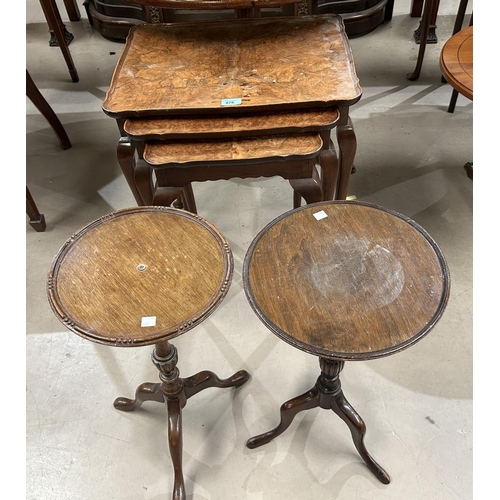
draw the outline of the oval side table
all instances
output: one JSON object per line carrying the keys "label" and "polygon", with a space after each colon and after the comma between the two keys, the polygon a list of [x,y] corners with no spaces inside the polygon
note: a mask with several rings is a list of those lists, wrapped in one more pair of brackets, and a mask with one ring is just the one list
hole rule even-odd
{"label": "oval side table", "polygon": [[253,310],[268,329],[284,341],[299,349],[319,357],[321,373],[313,389],[281,405],[279,426],[272,430],[251,438],[246,443],[250,449],[267,443],[286,430],[298,412],[317,407],[333,410],[349,427],[356,448],[372,473],[384,484],[390,483],[390,476],[368,453],[363,441],[366,430],[364,422],[343,395],[339,376],[347,360],[369,360],[394,354],[414,344],[431,330],[443,313],[449,296],[450,280],[448,268],[441,250],[424,229],[407,217],[379,206],[358,201],[333,201],[313,204],[287,212],[268,224],[256,237],[247,251],[243,267],[243,281],[247,298]]}
{"label": "oval side table", "polygon": [[48,276],[47,289],[49,302],[55,315],[68,329],[87,340],[111,346],[130,347],[154,344],[152,360],[159,371],[160,383],[144,383],[137,388],[134,399],[120,397],[115,400],[114,408],[124,411],[133,410],[146,401],[165,402],[168,414],[168,437],[174,472],[173,500],[182,500],[186,498],[182,467],[182,427],[181,412],[188,398],[209,387],[238,387],[249,379],[249,374],[243,370],[222,381],[211,371],[203,371],[187,378],[181,378],[177,366],[177,349],[168,341],[196,327],[217,308],[227,294],[233,274],[233,257],[228,243],[213,225],[198,215],[170,207],[136,207],[111,213],[85,226],[66,241],[54,258]]}

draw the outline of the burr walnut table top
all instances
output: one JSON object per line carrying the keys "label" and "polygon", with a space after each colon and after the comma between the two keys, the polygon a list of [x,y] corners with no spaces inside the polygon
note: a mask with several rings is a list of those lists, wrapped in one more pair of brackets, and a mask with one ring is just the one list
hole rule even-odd
{"label": "burr walnut table top", "polygon": [[270,136],[262,136],[213,139],[199,139],[194,142],[178,140],[171,140],[163,142],[146,143],[144,150],[144,159],[150,166],[163,166],[167,164],[174,164],[186,166],[198,164],[204,165],[211,162],[220,162],[243,161],[247,162],[263,160],[298,159],[304,159],[316,157],[319,153],[323,144],[321,137],[318,133],[312,132],[304,134],[278,134]]}
{"label": "burr walnut table top", "polygon": [[228,115],[222,114],[210,115],[209,119],[203,117],[186,115],[165,117],[127,119],[124,124],[124,129],[129,137],[140,140],[155,140],[182,138],[194,139],[215,136],[219,138],[224,137],[233,137],[263,135],[271,133],[277,134],[282,133],[330,130],[338,123],[340,116],[339,108],[318,108],[320,109],[297,110],[285,110],[266,113],[244,113]]}
{"label": "burr walnut table top", "polygon": [[351,105],[358,101],[362,92],[355,71],[352,53],[340,15],[326,14],[314,16],[299,16],[220,20],[186,23],[137,25],[131,29],[102,107],[105,113],[115,118],[124,118],[172,114],[241,112],[299,108]]}
{"label": "burr walnut table top", "polygon": [[469,99],[473,100],[473,26],[470,26],[453,35],[443,46],[440,57],[440,67],[448,83],[461,94]]}
{"label": "burr walnut table top", "polygon": [[347,360],[372,359],[392,354],[415,343],[431,330],[442,314],[448,299],[450,287],[449,271],[441,250],[424,229],[407,217],[379,206],[356,201],[332,201],[310,205],[287,212],[267,225],[254,239],[244,260],[243,277],[245,291],[252,308],[267,327],[280,338],[300,349],[319,356]]}
{"label": "burr walnut table top", "polygon": [[118,211],[103,217],[84,227],[67,240],[53,260],[48,277],[48,300],[55,314],[66,327],[83,337],[98,343],[122,346],[148,345],[173,338],[196,326],[215,310],[227,293],[233,273],[233,257],[228,243],[214,226],[203,218],[185,211],[168,207],[139,207]]}

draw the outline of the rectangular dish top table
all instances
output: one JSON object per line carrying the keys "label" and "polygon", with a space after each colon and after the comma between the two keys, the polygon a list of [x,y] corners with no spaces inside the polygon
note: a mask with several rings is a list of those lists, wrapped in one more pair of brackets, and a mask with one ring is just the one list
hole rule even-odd
{"label": "rectangular dish top table", "polygon": [[227,113],[332,106],[350,106],[360,99],[362,92],[355,70],[351,48],[340,15],[326,15],[223,20],[186,23],[137,25],[131,29],[102,107],[105,113],[114,118],[143,117],[176,114]]}

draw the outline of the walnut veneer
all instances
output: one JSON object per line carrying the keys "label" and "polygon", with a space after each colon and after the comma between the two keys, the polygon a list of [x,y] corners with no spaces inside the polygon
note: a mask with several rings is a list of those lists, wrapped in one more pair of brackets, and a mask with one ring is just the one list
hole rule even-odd
{"label": "walnut veneer", "polygon": [[127,119],[123,126],[124,132],[131,138],[137,141],[144,140],[184,139],[186,138],[195,139],[211,137],[237,137],[263,135],[271,133],[301,133],[311,131],[329,131],[337,125],[340,119],[340,114],[338,108],[314,108],[305,110],[285,110],[262,113],[238,113],[237,115],[211,114],[209,118],[187,115],[174,116],[166,118]]}
{"label": "walnut veneer", "polygon": [[[131,179],[130,184],[144,204],[166,204],[183,185],[185,192],[191,182],[224,179],[280,176],[289,180],[294,190],[294,206],[299,206],[302,198],[309,202],[332,198],[335,191],[338,174],[337,154],[330,138],[330,131],[340,121],[340,114],[337,108],[322,108],[303,111],[284,110],[271,113],[224,115],[211,115],[209,120],[203,117],[182,116],[154,119],[127,119],[123,125],[124,132],[134,145],[139,156],[121,156],[122,171]],[[132,154],[132,145],[128,149],[123,141],[119,148]],[[196,210],[194,197],[189,210]],[[152,172],[154,168],[157,182],[153,183]]]}
{"label": "walnut veneer", "polygon": [[[280,176],[288,180],[294,191],[294,206],[300,206],[302,198],[308,203],[322,201],[325,182],[320,177],[318,170],[323,144],[320,134],[315,132],[300,134],[276,134],[269,136],[259,135],[251,137],[206,138],[194,141],[182,140],[172,140],[161,142],[146,142],[142,156],[137,162],[135,169],[135,182],[143,200],[150,199],[153,205],[169,205],[178,197],[180,192],[196,181],[227,180],[234,178],[250,178]],[[157,185],[151,186],[149,169],[154,169]],[[335,172],[338,164],[334,160],[331,173]],[[330,172],[326,171],[323,176],[329,176]]]}
{"label": "walnut veneer", "polygon": [[[340,17],[332,15],[228,20],[175,24],[141,25],[131,29],[126,45],[113,75],[110,86],[102,106],[105,113],[114,118],[147,117],[170,114],[233,113],[282,109],[343,106],[355,104],[361,97],[362,91],[355,73],[352,53]],[[240,104],[226,105],[224,100],[242,99]]]}
{"label": "walnut veneer", "polygon": [[[356,150],[356,139],[349,115],[349,106],[360,100],[362,91],[355,71],[352,53],[341,18],[334,15],[259,18],[172,24],[141,25],[131,31],[112,78],[103,106],[104,112],[117,120],[121,135],[117,151],[120,165],[139,206],[149,204],[153,197],[139,194],[138,183],[145,187],[144,178],[151,175],[144,166],[138,167],[137,160],[142,160],[147,141],[185,140],[186,149],[200,150],[206,137],[221,139],[246,137],[252,141],[255,136],[318,131],[324,144],[319,156],[323,199],[345,199]],[[339,159],[329,133],[336,127]],[[169,156],[169,163],[181,163],[185,161]],[[240,167],[236,176],[246,177]],[[247,177],[256,177],[256,171],[251,171]],[[294,193],[294,207],[299,203]],[[270,150],[268,157],[278,156]]]}

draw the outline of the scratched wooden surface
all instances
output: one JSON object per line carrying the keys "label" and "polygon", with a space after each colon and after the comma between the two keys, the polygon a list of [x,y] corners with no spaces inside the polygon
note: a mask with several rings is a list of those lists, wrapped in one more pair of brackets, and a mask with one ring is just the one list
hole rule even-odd
{"label": "scratched wooden surface", "polygon": [[280,134],[269,136],[261,136],[234,138],[210,139],[202,139],[195,141],[188,141],[176,140],[154,143],[147,143],[144,150],[144,158],[150,165],[159,165],[171,163],[184,164],[206,162],[249,160],[269,158],[278,158],[283,157],[289,160],[296,158],[311,158],[318,154],[323,144],[321,137],[318,133],[313,132],[304,134]]}
{"label": "scratched wooden surface", "polygon": [[[203,321],[220,303],[228,290],[233,270],[232,254],[228,244],[215,227],[203,219],[185,211],[164,207],[139,207],[119,211],[83,228],[63,246],[54,259],[49,273],[48,286],[49,301],[56,315],[66,326],[79,335],[99,343],[124,346],[145,345],[177,336]],[[156,325],[147,327],[141,327],[141,318],[156,316]]]}
{"label": "scratched wooden surface", "polygon": [[469,26],[451,37],[444,45],[440,57],[440,67],[448,83],[460,93],[473,101],[473,26]]}
{"label": "scratched wooden surface", "polygon": [[[359,202],[326,202],[302,208],[279,217],[258,235],[250,247],[245,258],[243,272],[244,286],[251,305],[261,320],[280,338],[301,349],[314,354],[345,359],[368,359],[387,355],[409,346],[427,334],[442,314],[448,298],[450,285],[448,268],[441,252],[427,233],[406,218],[392,214],[386,209]],[[313,215],[323,211],[327,217],[317,220]]]}
{"label": "scratched wooden surface", "polygon": [[[355,71],[352,53],[340,16],[328,14],[319,16],[277,17],[187,23],[142,25],[132,28],[114,73],[103,104],[103,111],[113,117],[151,116],[167,114],[237,112],[347,105],[357,102],[362,92]],[[241,99],[241,104],[228,106],[222,104],[224,99]]]}
{"label": "scratched wooden surface", "polygon": [[338,108],[320,108],[302,111],[286,110],[269,113],[238,114],[229,116],[225,115],[211,115],[210,118],[185,115],[165,118],[145,118],[127,119],[124,124],[124,129],[128,136],[136,139],[149,140],[147,139],[179,138],[188,136],[192,139],[210,136],[222,137],[227,136],[235,137],[245,135],[252,135],[260,133],[279,133],[302,132],[317,130],[330,130],[338,123],[340,116]]}

